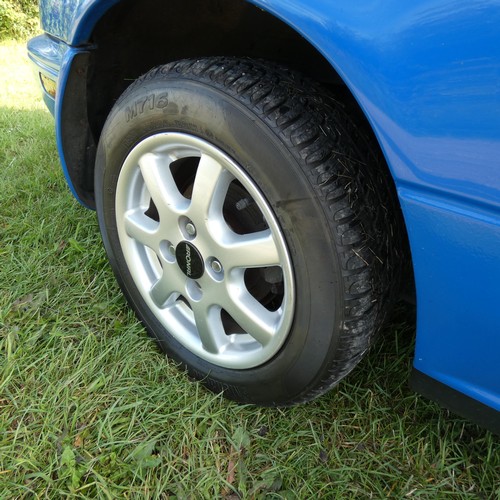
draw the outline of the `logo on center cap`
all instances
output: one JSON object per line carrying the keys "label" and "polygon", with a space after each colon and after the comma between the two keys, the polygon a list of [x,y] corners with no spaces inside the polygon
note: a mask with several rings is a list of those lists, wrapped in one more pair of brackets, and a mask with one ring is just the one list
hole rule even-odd
{"label": "logo on center cap", "polygon": [[186,241],[182,241],[177,245],[175,254],[176,255],[177,262],[180,268],[187,277],[193,279],[198,279],[204,274],[204,266],[202,256],[195,246]]}

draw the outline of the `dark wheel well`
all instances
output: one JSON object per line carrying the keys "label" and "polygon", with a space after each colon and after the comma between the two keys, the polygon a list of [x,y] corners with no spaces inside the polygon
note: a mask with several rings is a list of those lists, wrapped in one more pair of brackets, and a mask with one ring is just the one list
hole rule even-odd
{"label": "dark wheel well", "polygon": [[89,102],[89,120],[93,134],[98,137],[109,111],[118,97],[131,82],[157,65],[185,58],[198,58],[218,55],[257,58],[277,62],[306,74],[318,81],[341,84],[341,80],[323,56],[299,34],[279,19],[243,0],[144,0],[140,2],[125,0],[114,7],[98,22],[92,34],[91,42],[97,47],[91,62],[92,70],[89,74],[88,91],[94,97]]}

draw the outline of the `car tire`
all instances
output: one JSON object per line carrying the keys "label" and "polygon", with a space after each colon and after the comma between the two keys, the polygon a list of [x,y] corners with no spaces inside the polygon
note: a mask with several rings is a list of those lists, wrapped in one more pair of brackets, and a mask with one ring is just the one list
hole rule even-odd
{"label": "car tire", "polygon": [[100,228],[111,266],[128,301],[163,351],[211,390],[241,402],[265,405],[287,405],[307,401],[325,392],[349,373],[365,354],[383,320],[394,281],[396,245],[389,237],[394,234],[393,195],[371,138],[339,102],[318,85],[285,68],[259,61],[223,57],[197,60],[184,60],[157,67],[133,83],[116,103],[108,117],[99,142],[95,173],[96,203]]}

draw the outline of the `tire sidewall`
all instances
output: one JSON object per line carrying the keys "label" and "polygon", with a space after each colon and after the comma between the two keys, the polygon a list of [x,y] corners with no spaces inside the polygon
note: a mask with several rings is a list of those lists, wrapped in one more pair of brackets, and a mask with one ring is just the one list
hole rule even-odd
{"label": "tire sidewall", "polygon": [[[201,379],[213,391],[223,390],[229,398],[263,404],[276,404],[296,398],[324,377],[334,357],[338,334],[342,326],[342,287],[339,264],[335,254],[332,235],[323,208],[305,172],[300,166],[301,160],[284,138],[275,124],[267,122],[253,105],[242,97],[236,98],[208,83],[185,78],[161,76],[130,88],[114,107],[104,127],[98,149],[95,174],[96,202],[101,233],[113,270],[126,297],[151,335],[156,338],[166,354],[182,364],[194,378]],[[275,215],[282,230],[293,265],[296,300],[293,324],[283,347],[272,359],[260,366],[245,370],[230,370],[210,363],[191,353],[169,333],[150,311],[141,297],[127,268],[118,237],[115,208],[115,190],[121,167],[130,151],[145,138],[159,132],[176,132],[194,135],[211,143],[223,151],[242,167],[260,189]]]}

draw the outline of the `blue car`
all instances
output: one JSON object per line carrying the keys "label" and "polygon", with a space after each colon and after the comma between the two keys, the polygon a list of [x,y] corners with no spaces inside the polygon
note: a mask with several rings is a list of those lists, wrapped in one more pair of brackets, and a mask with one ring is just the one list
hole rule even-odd
{"label": "blue car", "polygon": [[239,402],[273,406],[301,403],[321,395],[353,370],[372,344],[393,303],[405,296],[417,303],[417,335],[412,384],[417,391],[496,432],[500,432],[500,27],[499,1],[403,0],[372,1],[278,0],[40,0],[42,33],[27,44],[46,103],[54,115],[59,156],[70,188],[80,203],[96,211],[109,262],[129,303],[162,350],[208,388]]}

